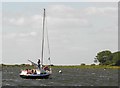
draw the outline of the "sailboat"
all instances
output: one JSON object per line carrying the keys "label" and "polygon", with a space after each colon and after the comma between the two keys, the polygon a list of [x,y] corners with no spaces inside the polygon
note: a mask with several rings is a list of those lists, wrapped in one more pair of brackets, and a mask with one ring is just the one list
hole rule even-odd
{"label": "sailboat", "polygon": [[[44,38],[46,38],[44,36],[45,32],[44,34],[45,30],[45,10],[44,8],[43,21],[43,28],[42,41],[42,48],[41,52],[42,50],[41,55],[41,64],[37,64],[31,61],[32,60],[27,60],[32,63],[33,66],[34,64],[35,69],[30,69],[22,70],[20,74],[21,79],[22,78],[31,79],[45,79],[49,78],[49,77],[52,73],[51,66],[49,65],[45,66],[44,64],[43,66],[44,51],[44,42],[45,42]],[[49,40],[48,42],[48,46],[49,54],[50,54],[49,44]],[[51,63],[50,58],[50,57],[48,59]]]}

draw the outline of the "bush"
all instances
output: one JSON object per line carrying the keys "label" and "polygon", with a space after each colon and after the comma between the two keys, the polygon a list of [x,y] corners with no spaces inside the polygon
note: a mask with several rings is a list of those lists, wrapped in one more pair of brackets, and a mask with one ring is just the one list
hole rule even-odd
{"label": "bush", "polygon": [[81,63],[81,66],[85,66],[85,63]]}
{"label": "bush", "polygon": [[95,64],[91,64],[91,66],[95,66]]}

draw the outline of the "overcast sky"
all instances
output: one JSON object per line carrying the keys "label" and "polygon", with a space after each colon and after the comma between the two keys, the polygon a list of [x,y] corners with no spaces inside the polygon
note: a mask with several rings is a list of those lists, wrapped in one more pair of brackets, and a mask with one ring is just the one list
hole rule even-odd
{"label": "overcast sky", "polygon": [[[23,2],[19,3],[15,2],[7,3],[9,2],[4,2],[2,5],[2,18],[3,33],[2,31],[3,37],[3,44],[2,49],[3,47],[2,56],[3,54],[2,61],[3,63],[12,64],[30,63],[26,60],[29,59],[35,62],[37,61],[37,59],[41,57],[41,46],[42,28],[42,24],[43,8],[46,8],[46,17],[47,21],[46,23],[46,27],[48,31],[49,41],[51,53],[51,60],[53,64],[64,65],[69,65],[85,63],[88,64],[92,64],[97,53],[104,50],[109,50],[115,53],[118,49],[118,3],[108,2],[75,2],[68,2],[56,3],[50,2],[52,3],[44,2],[46,3],[38,2]],[[47,53],[47,47],[46,50],[44,63],[48,63],[47,62],[46,58],[49,57]]]}

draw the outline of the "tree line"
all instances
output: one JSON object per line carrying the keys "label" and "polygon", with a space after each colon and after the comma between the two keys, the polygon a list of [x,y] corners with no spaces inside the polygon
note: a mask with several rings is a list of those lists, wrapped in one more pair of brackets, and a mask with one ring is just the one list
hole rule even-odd
{"label": "tree line", "polygon": [[120,51],[119,51],[112,53],[111,51],[107,50],[103,51],[100,52],[96,54],[98,55],[94,58],[94,62],[99,62],[99,65],[107,65],[116,66],[120,66]]}

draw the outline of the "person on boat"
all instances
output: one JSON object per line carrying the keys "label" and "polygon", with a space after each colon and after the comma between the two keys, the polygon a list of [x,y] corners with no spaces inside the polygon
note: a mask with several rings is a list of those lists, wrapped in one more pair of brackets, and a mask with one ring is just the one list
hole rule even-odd
{"label": "person on boat", "polygon": [[47,66],[43,67],[44,70],[46,71],[46,70],[50,71],[49,67]]}
{"label": "person on boat", "polygon": [[29,69],[27,69],[27,74],[32,74],[32,71]]}
{"label": "person on boat", "polygon": [[31,72],[33,75],[34,71],[33,68]]}
{"label": "person on boat", "polygon": [[38,67],[40,70],[40,59],[38,59]]}
{"label": "person on boat", "polygon": [[28,69],[26,69],[27,75],[28,73]]}
{"label": "person on boat", "polygon": [[35,69],[34,74],[37,74],[36,70]]}

